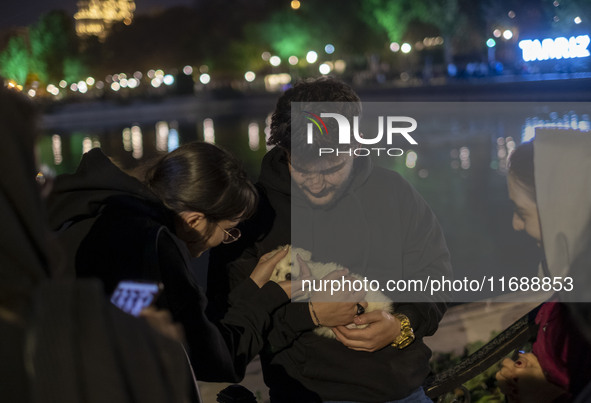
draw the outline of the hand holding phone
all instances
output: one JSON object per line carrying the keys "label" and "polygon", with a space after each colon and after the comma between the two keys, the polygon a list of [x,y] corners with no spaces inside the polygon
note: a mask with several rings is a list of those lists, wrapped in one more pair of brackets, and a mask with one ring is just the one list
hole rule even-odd
{"label": "hand holding phone", "polygon": [[162,283],[126,280],[120,282],[110,298],[111,302],[125,312],[135,316],[139,316],[140,312],[152,304],[162,290]]}

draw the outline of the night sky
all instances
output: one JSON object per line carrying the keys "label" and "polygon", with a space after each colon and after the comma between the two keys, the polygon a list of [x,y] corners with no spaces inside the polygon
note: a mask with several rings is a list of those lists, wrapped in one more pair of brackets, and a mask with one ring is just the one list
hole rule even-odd
{"label": "night sky", "polygon": [[[25,26],[36,22],[40,15],[49,11],[56,9],[64,10],[73,15],[77,9],[76,4],[78,0],[3,0],[0,9],[0,29],[16,26]],[[190,5],[194,3],[194,0],[135,0],[136,6],[136,15],[146,13],[155,8],[166,8],[178,5]]]}

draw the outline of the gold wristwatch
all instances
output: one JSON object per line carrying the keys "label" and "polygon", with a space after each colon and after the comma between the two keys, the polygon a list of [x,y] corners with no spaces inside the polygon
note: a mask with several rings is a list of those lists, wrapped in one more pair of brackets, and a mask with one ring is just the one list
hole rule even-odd
{"label": "gold wristwatch", "polygon": [[415,336],[408,317],[405,315],[397,313],[392,314],[400,321],[401,325],[401,332],[390,346],[402,349],[409,345],[415,340]]}

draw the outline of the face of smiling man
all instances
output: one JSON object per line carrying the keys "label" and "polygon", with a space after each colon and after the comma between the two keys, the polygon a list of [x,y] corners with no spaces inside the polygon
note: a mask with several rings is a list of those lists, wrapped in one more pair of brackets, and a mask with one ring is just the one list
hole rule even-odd
{"label": "face of smiling man", "polygon": [[336,202],[346,189],[350,182],[355,158],[345,155],[337,157],[324,158],[301,164],[296,161],[290,161],[289,166],[291,177],[294,182],[304,194],[311,204],[318,206],[329,206]]}

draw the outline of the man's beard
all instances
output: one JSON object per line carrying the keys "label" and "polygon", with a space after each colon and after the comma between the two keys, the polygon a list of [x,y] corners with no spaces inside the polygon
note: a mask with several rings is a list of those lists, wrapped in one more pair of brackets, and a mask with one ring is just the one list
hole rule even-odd
{"label": "man's beard", "polygon": [[333,197],[326,203],[318,204],[310,200],[311,196],[307,193],[303,192],[306,197],[306,200],[309,205],[315,208],[319,208],[324,210],[328,210],[335,206],[339,201],[343,195],[347,192],[353,180],[354,174],[354,170],[345,181],[339,186],[335,189],[335,188],[326,189],[316,195],[321,195],[326,191],[327,194],[334,191]]}

